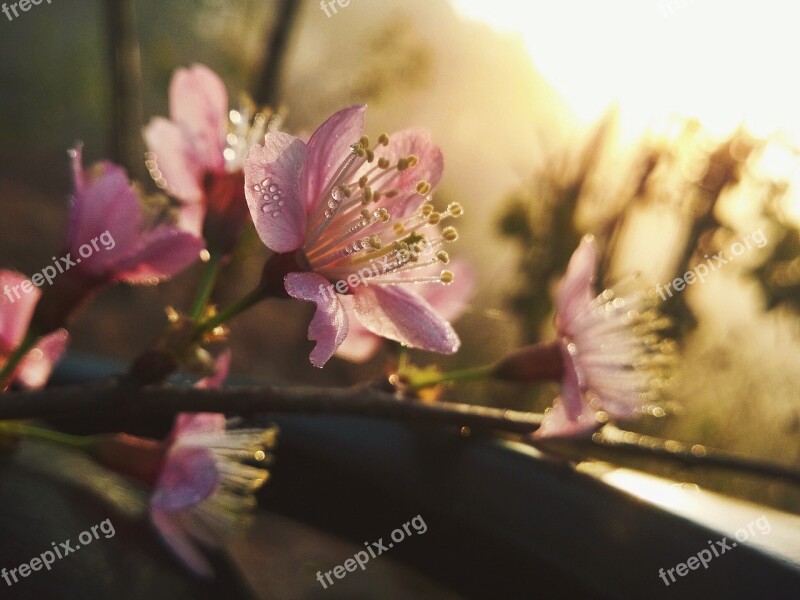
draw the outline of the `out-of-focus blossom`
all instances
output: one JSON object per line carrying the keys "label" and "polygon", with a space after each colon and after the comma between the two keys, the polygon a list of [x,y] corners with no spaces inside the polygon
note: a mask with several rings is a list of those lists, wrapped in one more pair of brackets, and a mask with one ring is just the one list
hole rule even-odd
{"label": "out-of-focus blossom", "polygon": [[[463,260],[455,259],[447,265],[455,277],[451,285],[439,286],[422,286],[419,293],[442,318],[452,323],[461,316],[475,292],[475,275],[473,269]],[[383,339],[368,330],[354,316],[353,298],[343,294],[339,298],[348,312],[349,324],[347,336],[336,352],[336,356],[355,362],[363,362],[371,358],[381,345]],[[432,265],[421,270],[420,275],[438,275],[438,266]]]}
{"label": "out-of-focus blossom", "polygon": [[[39,289],[31,285],[24,275],[10,270],[0,270],[0,287],[3,291],[0,301],[0,367],[6,364],[13,351],[20,345],[25,337],[34,309],[41,295]],[[21,360],[6,383],[10,384],[16,382],[26,388],[33,389],[42,388],[46,383],[54,365],[62,354],[67,344],[68,336],[65,330],[60,329],[40,338]],[[27,293],[21,288],[24,281],[31,289]]]}
{"label": "out-of-focus blossom", "polygon": [[670,361],[659,332],[670,322],[656,310],[654,299],[643,293],[620,294],[609,289],[596,296],[593,288],[597,258],[596,241],[590,236],[585,236],[572,257],[558,292],[556,322],[558,337],[556,342],[523,348],[499,362],[495,375],[504,379],[542,379],[555,375],[561,378],[562,389],[552,408],[547,412],[541,428],[535,433],[536,437],[562,437],[588,434],[607,418],[627,419],[636,416],[646,404],[653,402]]}
{"label": "out-of-focus blossom", "polygon": [[157,117],[145,128],[144,135],[148,148],[147,166],[157,185],[182,202],[178,221],[184,229],[205,237],[211,251],[227,254],[232,251],[249,216],[244,195],[243,164],[248,147],[262,139],[265,132],[277,124],[262,113],[256,113],[246,101],[239,110],[228,110],[228,96],[223,82],[214,72],[202,65],[197,64],[187,69],[177,69],[171,81],[169,91],[169,119]]}
{"label": "out-of-focus blossom", "polygon": [[113,282],[125,282],[133,284],[154,284],[177,273],[197,259],[204,245],[202,239],[171,225],[149,225],[144,220],[137,193],[130,183],[124,170],[111,162],[100,162],[83,171],[81,147],[77,147],[70,151],[74,181],[74,191],[66,240],[66,250],[58,265],[63,272],[56,276],[53,285],[47,286],[33,317],[34,326],[37,331],[45,333],[63,325],[74,310],[100,288]]}
{"label": "out-of-focus blossom", "polygon": [[307,143],[283,132],[266,133],[264,144],[251,147],[245,165],[245,191],[252,218],[264,244],[287,259],[282,279],[285,291],[290,297],[316,303],[317,309],[309,328],[309,339],[317,341],[310,358],[313,365],[322,367],[347,337],[349,320],[340,295],[352,295],[353,315],[372,333],[412,347],[444,353],[456,352],[461,342],[453,329],[416,290],[423,283],[442,285],[452,282],[452,272],[443,271],[434,276],[420,275],[420,269],[450,260],[441,247],[458,237],[454,227],[439,228],[442,220],[462,214],[461,206],[454,202],[441,214],[428,202],[444,168],[441,152],[424,130],[411,129],[380,137],[372,148],[363,133],[365,106],[354,106],[335,113],[316,130]]}
{"label": "out-of-focus blossom", "polygon": [[[200,547],[215,549],[226,539],[241,532],[248,523],[250,511],[256,506],[254,494],[267,480],[269,472],[258,464],[266,464],[276,441],[277,429],[227,429],[224,415],[216,413],[178,414],[172,432],[163,443],[122,434],[100,437],[88,451],[102,464],[134,477],[154,487],[149,506],[151,520],[163,540],[183,563],[195,573],[204,577],[213,577],[213,570]],[[200,381],[196,386],[202,388],[219,388],[226,377],[230,362],[230,352],[225,352],[217,359],[215,375]]]}

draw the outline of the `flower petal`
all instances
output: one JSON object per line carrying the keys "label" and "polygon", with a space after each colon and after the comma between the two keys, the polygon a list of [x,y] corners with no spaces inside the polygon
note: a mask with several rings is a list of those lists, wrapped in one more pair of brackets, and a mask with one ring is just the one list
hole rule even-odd
{"label": "flower petal", "polygon": [[[139,200],[125,173],[124,169],[110,162],[100,162],[84,173],[81,163],[81,152],[76,150],[73,154],[72,162],[75,175],[75,192],[72,202],[67,238],[67,249],[74,255],[78,255],[80,246],[87,244],[107,231],[113,237],[116,253],[125,254],[137,240],[141,217]],[[100,258],[101,253],[95,252],[89,261],[85,261],[81,268],[90,272],[96,272],[88,263],[105,260]]]}
{"label": "flower petal", "polygon": [[300,194],[300,176],[306,157],[306,146],[301,140],[283,132],[268,132],[265,137],[264,145],[252,145],[245,162],[245,193],[251,216],[260,237],[264,244],[275,252],[282,253],[296,250],[303,245],[306,223],[306,213]]}
{"label": "flower petal", "polygon": [[144,130],[144,137],[148,148],[155,156],[157,167],[166,183],[166,190],[175,197],[186,202],[201,202],[203,195],[200,184],[205,167],[194,153],[194,149],[187,134],[175,123],[158,116],[152,120]]}
{"label": "flower petal", "polygon": [[558,293],[557,304],[557,311],[559,323],[559,332],[563,335],[569,335],[571,331],[571,324],[584,308],[588,306],[595,295],[593,289],[597,256],[596,242],[592,236],[587,235],[583,237],[579,246],[572,255]]}
{"label": "flower petal", "polygon": [[200,577],[209,578],[213,577],[214,573],[210,564],[196,545],[177,520],[177,517],[159,508],[155,507],[150,509],[150,518],[161,538],[175,554],[189,569]]}
{"label": "flower petal", "polygon": [[58,362],[66,347],[68,340],[68,335],[65,329],[60,329],[40,339],[34,346],[23,358],[16,369],[14,379],[27,389],[39,389],[44,387],[48,380],[54,366]]}
{"label": "flower petal", "polygon": [[582,410],[576,417],[571,418],[561,397],[555,399],[552,409],[547,412],[539,429],[533,434],[534,438],[542,439],[547,438],[579,437],[590,435],[599,425],[595,417],[595,413],[588,405],[584,405]]}
{"label": "flower petal", "polygon": [[[196,260],[204,246],[203,240],[189,233],[170,226],[162,226],[144,233],[138,247],[126,256],[118,257],[107,265],[114,280],[137,284],[153,284],[163,279],[170,278]],[[107,252],[100,250],[99,257]]]}
{"label": "flower petal", "polygon": [[[427,181],[433,190],[441,179],[444,166],[443,156],[439,147],[433,143],[430,133],[426,130],[419,128],[411,128],[392,133],[388,146],[376,149],[376,156],[387,158],[393,166],[399,159],[414,154],[418,159],[418,163],[398,173],[384,185],[388,189],[398,189],[398,194],[393,198],[385,198],[378,204],[388,209],[393,218],[402,218],[414,211],[425,201],[425,196],[417,193],[416,187],[419,182]],[[374,164],[368,164],[364,166],[371,168]]]}
{"label": "flower petal", "polygon": [[195,506],[210,496],[217,489],[221,476],[217,468],[215,459],[211,451],[202,447],[186,446],[173,446],[167,457],[160,474],[156,488],[151,498],[150,504],[151,508],[158,508],[170,511],[179,510]]}
{"label": "flower petal", "polygon": [[336,356],[352,362],[361,363],[372,357],[381,345],[381,338],[377,336],[364,327],[357,319],[353,319],[354,313],[354,307],[352,295],[342,295],[338,298],[345,308],[348,315],[349,322],[347,335],[345,339],[336,351]]}
{"label": "flower petal", "polygon": [[308,329],[308,339],[318,341],[310,356],[311,363],[315,366],[322,367],[327,362],[344,340],[348,331],[348,319],[345,309],[338,299],[337,295],[328,291],[329,281],[317,273],[289,273],[285,278],[285,288],[288,294],[294,298],[316,303],[317,308]]}
{"label": "flower petal", "polygon": [[320,199],[325,188],[350,151],[350,146],[358,142],[362,135],[364,127],[365,105],[355,105],[339,111],[327,119],[312,135],[308,143],[308,149],[303,180],[302,195],[304,199],[306,212],[310,214]]}
{"label": "flower petal", "polygon": [[564,407],[569,418],[575,420],[584,410],[587,405],[583,394],[586,384],[585,377],[579,365],[576,357],[572,354],[577,351],[573,344],[561,342],[560,346],[563,364],[562,391],[564,402]]}
{"label": "flower petal", "polygon": [[14,286],[19,286],[28,279],[23,274],[10,270],[0,270],[0,287],[3,293],[0,297],[0,354],[10,352],[20,344],[28,328],[35,307],[41,294],[40,290],[34,286],[28,294],[24,292],[20,286],[14,291]]}
{"label": "flower petal", "polygon": [[228,348],[218,355],[215,361],[214,369],[214,373],[211,377],[206,377],[197,382],[194,387],[201,389],[221,389],[229,374],[232,357],[232,351]]}
{"label": "flower petal", "polygon": [[220,170],[224,168],[223,151],[225,147],[225,139],[228,111],[228,99],[225,87],[221,79],[212,71],[203,65],[195,64],[191,68],[177,70],[170,83],[169,96],[170,116],[187,134],[194,151],[195,158],[208,170]]}
{"label": "flower petal", "polygon": [[397,341],[411,347],[448,354],[456,352],[460,345],[460,340],[450,324],[438,315],[423,298],[398,286],[373,286],[355,288],[355,311],[358,318],[365,327],[377,335]]}

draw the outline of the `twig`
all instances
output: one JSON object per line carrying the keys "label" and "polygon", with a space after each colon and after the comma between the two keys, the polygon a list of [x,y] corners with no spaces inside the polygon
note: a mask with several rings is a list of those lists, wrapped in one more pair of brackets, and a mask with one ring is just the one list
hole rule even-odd
{"label": "twig", "polygon": [[107,28],[107,42],[109,62],[113,86],[113,121],[112,134],[113,156],[124,165],[132,177],[145,181],[148,177],[144,167],[144,150],[141,132],[143,122],[141,58],[136,28],[135,0],[105,0],[104,5]]}
{"label": "twig", "polygon": [[259,413],[288,413],[346,415],[383,418],[420,423],[443,424],[523,434],[534,432],[540,425],[541,415],[537,414],[454,403],[425,404],[415,400],[399,399],[392,394],[372,386],[344,388],[292,387],[265,386],[228,388],[220,390],[183,387],[138,388],[122,385],[115,379],[96,384],[58,387],[41,391],[21,391],[0,396],[0,419],[16,419],[107,414],[122,416],[170,415],[182,412],[221,412],[240,415]]}
{"label": "twig", "polygon": [[264,61],[261,69],[259,78],[253,90],[253,97],[258,105],[266,105],[274,107],[279,99],[279,81],[282,67],[287,50],[290,36],[298,12],[302,3],[301,0],[280,0],[278,4],[276,22],[272,29]]}

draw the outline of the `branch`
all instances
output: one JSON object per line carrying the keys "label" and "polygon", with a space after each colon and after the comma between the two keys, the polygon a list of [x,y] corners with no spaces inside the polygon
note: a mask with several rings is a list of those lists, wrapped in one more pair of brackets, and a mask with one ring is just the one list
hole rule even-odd
{"label": "branch", "polygon": [[362,386],[347,388],[283,387],[268,385],[261,387],[236,387],[219,390],[184,387],[167,387],[137,388],[122,384],[116,378],[96,384],[57,387],[40,391],[21,391],[0,396],[0,420],[107,414],[118,416],[171,415],[181,412],[218,412],[241,415],[260,413],[288,413],[343,415],[384,418],[419,423],[452,425],[522,434],[537,430],[542,420],[539,414],[454,403],[425,404],[415,400],[399,399],[392,394],[372,386]]}
{"label": "branch", "polygon": [[272,30],[266,54],[258,80],[253,91],[253,97],[258,105],[266,105],[277,108],[276,104],[279,100],[279,81],[285,56],[287,52],[290,35],[302,2],[298,0],[281,0],[278,4],[276,22]]}

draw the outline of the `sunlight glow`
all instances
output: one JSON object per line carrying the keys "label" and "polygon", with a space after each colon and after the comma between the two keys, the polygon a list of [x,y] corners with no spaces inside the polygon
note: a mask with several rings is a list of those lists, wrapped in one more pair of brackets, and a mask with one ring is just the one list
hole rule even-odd
{"label": "sunlight glow", "polygon": [[537,69],[559,92],[581,121],[588,123],[600,116],[611,104],[619,104],[623,137],[638,136],[647,126],[658,126],[674,114],[696,117],[713,132],[722,135],[744,122],[750,131],[759,136],[781,130],[800,141],[800,90],[794,65],[800,53],[800,38],[796,26],[799,7],[777,0],[754,3],[732,3],[719,0],[571,0],[523,3],[518,0],[452,0],[458,11],[502,31],[521,36]]}

